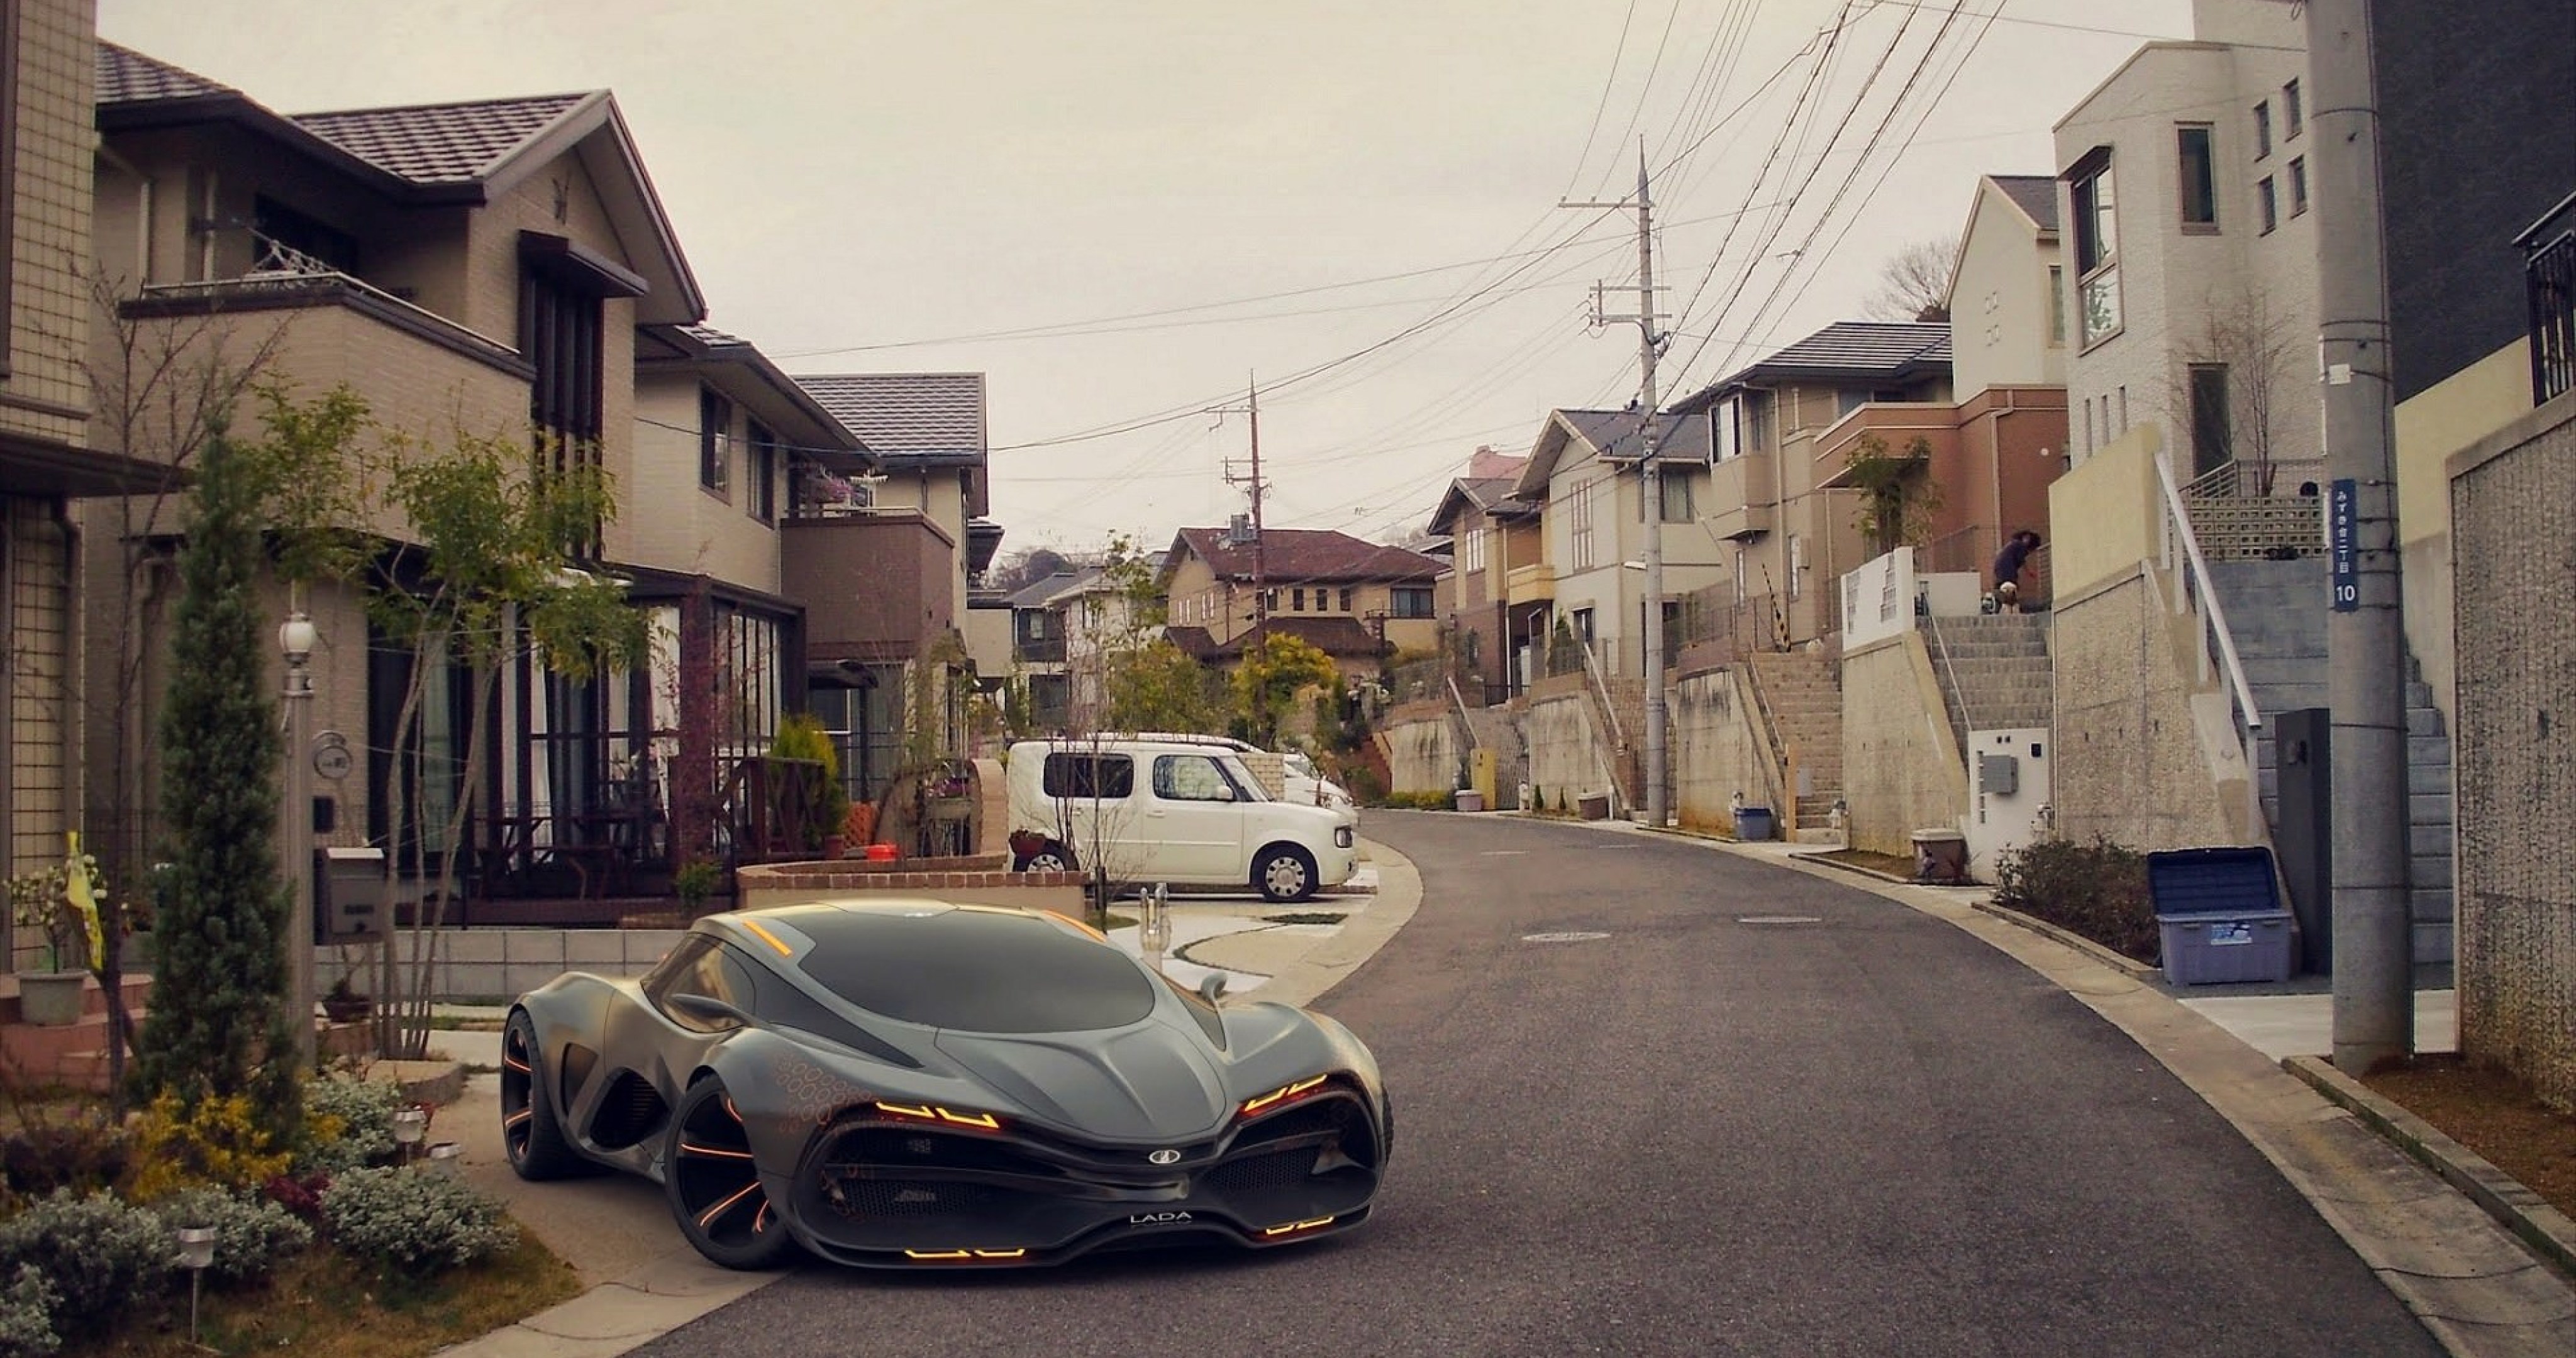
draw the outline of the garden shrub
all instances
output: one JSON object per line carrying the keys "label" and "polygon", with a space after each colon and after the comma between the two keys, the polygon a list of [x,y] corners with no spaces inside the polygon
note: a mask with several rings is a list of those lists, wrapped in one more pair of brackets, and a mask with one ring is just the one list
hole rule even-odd
{"label": "garden shrub", "polygon": [[41,1358],[58,1350],[61,1341],[53,1327],[53,1312],[60,1296],[35,1266],[21,1263],[8,1287],[0,1290],[0,1358]]}
{"label": "garden shrub", "polygon": [[362,1168],[338,1176],[321,1194],[322,1208],[333,1238],[346,1252],[378,1262],[399,1273],[419,1275],[463,1265],[507,1251],[517,1244],[517,1227],[505,1217],[501,1203],[460,1180],[432,1171],[402,1168]]}
{"label": "garden shrub", "polygon": [[2136,960],[2154,964],[2160,957],[2160,941],[2143,854],[2097,836],[2090,845],[2048,839],[1997,856],[1995,903],[2064,928]]}
{"label": "garden shrub", "polygon": [[0,1225],[0,1274],[18,1278],[30,1266],[57,1291],[51,1329],[64,1334],[99,1328],[111,1317],[158,1291],[174,1266],[175,1246],[169,1233],[155,1215],[104,1194],[80,1196],[58,1191]]}
{"label": "garden shrub", "polygon": [[291,1153],[272,1147],[270,1132],[247,1094],[204,1096],[192,1108],[184,1107],[176,1093],[159,1094],[134,1123],[132,1166],[125,1193],[132,1202],[148,1203],[183,1188],[209,1184],[252,1190],[290,1167]]}
{"label": "garden shrub", "polygon": [[215,1253],[206,1273],[210,1281],[225,1285],[249,1282],[268,1275],[283,1257],[304,1251],[314,1239],[312,1230],[275,1201],[211,1185],[177,1191],[153,1204],[149,1210],[161,1221],[166,1236],[174,1239],[179,1228],[208,1227],[216,1231]]}
{"label": "garden shrub", "polygon": [[296,1162],[298,1169],[329,1175],[390,1162],[397,1150],[391,1121],[404,1102],[400,1087],[388,1081],[327,1076],[306,1082],[305,1095],[307,1114],[306,1137]]}
{"label": "garden shrub", "polygon": [[0,1166],[5,1166],[5,1185],[11,1193],[36,1198],[64,1188],[84,1193],[104,1190],[123,1176],[130,1162],[126,1134],[116,1126],[84,1119],[65,1122],[32,1122],[0,1141]]}

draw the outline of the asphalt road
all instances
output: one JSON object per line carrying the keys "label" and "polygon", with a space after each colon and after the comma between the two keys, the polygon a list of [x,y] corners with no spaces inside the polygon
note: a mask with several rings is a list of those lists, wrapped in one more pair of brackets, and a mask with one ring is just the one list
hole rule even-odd
{"label": "asphalt road", "polygon": [[[2429,1336],[2253,1149],[2134,1043],[2050,984],[1946,924],[1840,884],[1679,843],[1500,818],[1372,811],[1368,832],[1412,858],[1424,878],[1424,903],[1408,928],[1320,1003],[1371,1042],[1401,1109],[1398,1149],[1376,1218],[1364,1231],[1295,1251],[1116,1256],[1033,1273],[893,1276],[810,1268],[641,1349],[645,1354],[774,1353],[1244,1354],[2315,1355],[2438,1354]],[[1583,941],[1528,942],[1525,934],[1606,934]]]}

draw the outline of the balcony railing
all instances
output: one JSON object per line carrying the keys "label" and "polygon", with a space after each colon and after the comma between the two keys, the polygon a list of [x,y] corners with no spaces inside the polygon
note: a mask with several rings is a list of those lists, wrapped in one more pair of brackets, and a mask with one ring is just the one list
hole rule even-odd
{"label": "balcony railing", "polygon": [[1066,659],[1066,640],[1060,636],[1051,638],[1025,638],[1015,641],[1014,658],[1019,663],[1063,663]]}
{"label": "balcony railing", "polygon": [[2576,193],[2571,193],[2514,239],[2524,253],[2530,321],[2531,368],[2535,406],[2576,388]]}

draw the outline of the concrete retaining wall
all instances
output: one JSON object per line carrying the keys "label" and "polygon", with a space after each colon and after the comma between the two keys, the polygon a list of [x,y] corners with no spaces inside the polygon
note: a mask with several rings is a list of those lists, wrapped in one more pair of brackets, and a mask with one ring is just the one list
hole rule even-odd
{"label": "concrete retaining wall", "polygon": [[1767,744],[1736,670],[1729,668],[1687,676],[1676,681],[1667,692],[1672,726],[1675,811],[1684,826],[1732,830],[1732,808],[1739,793],[1746,805],[1766,805],[1774,799]]}
{"label": "concrete retaining wall", "polygon": [[1963,761],[1951,729],[1921,632],[1909,631],[1845,654],[1842,669],[1844,780],[1849,846],[1886,854],[1911,855],[1914,829],[1962,827],[1970,805]]}
{"label": "concrete retaining wall", "polygon": [[1529,752],[1529,779],[1546,810],[1574,810],[1579,797],[1607,792],[1611,785],[1595,724],[1591,697],[1579,692],[1568,696],[1532,700],[1522,721]]}
{"label": "concrete retaining wall", "polygon": [[[433,996],[442,1001],[473,1002],[512,999],[572,969],[614,976],[634,976],[649,970],[686,932],[678,929],[574,930],[532,928],[444,929],[435,934],[429,985]],[[346,974],[361,993],[378,992],[376,953],[372,948],[332,946],[316,949],[316,985],[325,991]],[[402,931],[392,940],[396,962],[407,978],[420,941],[416,931]]]}
{"label": "concrete retaining wall", "polygon": [[1463,754],[1459,749],[1454,722],[1436,708],[1424,713],[1417,706],[1398,710],[1383,728],[1391,775],[1391,790],[1398,792],[1448,791],[1455,788]]}
{"label": "concrete retaining wall", "polygon": [[2073,600],[2061,594],[2054,615],[2054,709],[2057,715],[2053,800],[2057,832],[2080,843],[2100,835],[2141,851],[2248,842],[2253,787],[2240,749],[2235,749],[2224,692],[2200,681],[2190,661],[2191,620],[2171,614],[2159,596],[2159,579],[2142,565]]}

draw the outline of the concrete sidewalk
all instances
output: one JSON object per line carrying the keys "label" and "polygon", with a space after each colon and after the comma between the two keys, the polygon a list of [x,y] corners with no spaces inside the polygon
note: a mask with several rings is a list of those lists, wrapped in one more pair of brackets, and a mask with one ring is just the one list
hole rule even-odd
{"label": "concrete sidewalk", "polygon": [[[501,1147],[498,1093],[499,1032],[444,1030],[432,1034],[431,1047],[472,1070],[462,1100],[438,1111],[431,1138],[461,1143],[467,1180],[505,1201],[515,1219],[573,1267],[587,1289],[582,1295],[480,1339],[443,1350],[440,1358],[597,1358],[624,1353],[765,1286],[785,1274],[735,1272],[707,1263],[678,1236],[662,1188],[630,1174],[554,1183],[527,1183],[509,1169]],[[1229,1003],[1244,998],[1306,1005],[1375,952],[1411,917],[1421,900],[1420,877],[1402,855],[1363,839],[1370,874],[1341,891],[1292,906],[1269,905],[1254,898],[1179,899],[1171,905],[1174,956],[1164,962],[1165,973],[1190,986],[1210,972],[1227,976]],[[501,1021],[506,1008],[447,1006],[440,1013],[459,1020]],[[1333,924],[1278,924],[1272,916],[1340,914]],[[1134,954],[1136,928],[1115,930],[1112,940]]]}

